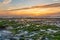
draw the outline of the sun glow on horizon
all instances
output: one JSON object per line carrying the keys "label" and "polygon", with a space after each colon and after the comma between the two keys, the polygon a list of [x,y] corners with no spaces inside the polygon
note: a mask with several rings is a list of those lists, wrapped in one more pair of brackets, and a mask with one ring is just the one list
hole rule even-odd
{"label": "sun glow on horizon", "polygon": [[54,8],[38,8],[30,9],[22,10],[12,11],[13,14],[20,15],[31,15],[35,16],[46,15],[58,12],[60,12],[60,7],[56,7]]}
{"label": "sun glow on horizon", "polygon": [[[53,7],[51,8],[33,8],[29,9],[21,10],[12,11],[0,12],[0,16],[1,15],[5,14],[3,15],[12,15],[19,16],[23,15],[30,16],[42,16],[52,14],[59,12],[60,12],[60,7]],[[2,13],[2,14],[1,14],[1,13]]]}

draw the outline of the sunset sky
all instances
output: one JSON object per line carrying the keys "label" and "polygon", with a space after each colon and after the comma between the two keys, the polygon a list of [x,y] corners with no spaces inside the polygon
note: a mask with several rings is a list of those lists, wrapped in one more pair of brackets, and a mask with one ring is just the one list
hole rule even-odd
{"label": "sunset sky", "polygon": [[[55,13],[56,14],[57,13],[58,14],[59,13],[60,14],[60,0],[0,0],[0,16],[21,16],[21,15],[25,15],[26,16],[26,15],[29,16],[30,15],[30,16],[41,16],[42,15],[43,16],[43,15],[53,15]],[[50,4],[54,4],[54,6],[51,7],[51,5]],[[48,6],[45,6],[45,5],[48,5]],[[48,7],[50,5],[50,7]],[[38,5],[39,7],[37,7]],[[59,3],[57,4],[57,3]],[[55,7],[54,7],[55,6]]]}

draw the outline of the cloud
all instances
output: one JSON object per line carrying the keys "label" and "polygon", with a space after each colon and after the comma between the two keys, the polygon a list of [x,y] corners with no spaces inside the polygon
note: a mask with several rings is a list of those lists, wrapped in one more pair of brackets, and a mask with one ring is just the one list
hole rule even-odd
{"label": "cloud", "polygon": [[13,0],[4,0],[3,3],[4,4],[8,4]]}
{"label": "cloud", "polygon": [[39,8],[50,8],[59,7],[60,9],[60,3],[55,3],[51,4],[44,5],[40,6],[42,5],[34,6],[28,7],[17,9],[12,9],[12,7],[10,11],[22,10],[30,9]]}
{"label": "cloud", "polygon": [[[38,8],[32,9],[34,8],[30,9],[18,10],[14,11],[16,10],[12,11],[1,11],[0,13],[0,17],[2,14],[2,16],[6,15],[7,16],[48,16],[55,15],[59,16],[60,15],[60,7],[54,7],[52,8]],[[59,14],[57,14],[58,12]]]}
{"label": "cloud", "polygon": [[52,1],[58,2],[60,0],[54,0]]}
{"label": "cloud", "polygon": [[[48,15],[51,16],[51,15],[58,15],[59,16],[60,15],[60,3],[50,4],[49,5],[44,5],[44,6],[34,6],[34,7],[21,8],[21,9],[13,9],[13,10],[9,10],[13,8],[11,6],[10,9],[3,12],[3,11],[0,12],[0,15],[13,16],[14,15],[14,16],[48,16]],[[59,14],[57,14],[58,12]],[[56,13],[56,14],[55,14]]]}
{"label": "cloud", "polygon": [[1,5],[9,4],[12,0],[3,0],[3,2],[0,2]]}

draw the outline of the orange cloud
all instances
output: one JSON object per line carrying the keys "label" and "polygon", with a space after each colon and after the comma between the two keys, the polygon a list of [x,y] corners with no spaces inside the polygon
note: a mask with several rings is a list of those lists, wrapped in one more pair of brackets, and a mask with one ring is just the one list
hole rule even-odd
{"label": "orange cloud", "polygon": [[19,16],[23,15],[32,16],[40,16],[52,14],[59,12],[60,12],[60,7],[55,7],[53,8],[37,8],[31,9],[21,10],[11,11],[1,12],[4,13],[6,15],[14,15]]}
{"label": "orange cloud", "polygon": [[[49,5],[48,6],[45,6],[45,7],[43,6],[43,7],[29,7],[29,8],[21,8],[22,9],[8,10],[8,11],[4,11],[4,12],[0,11],[0,15],[7,15],[7,16],[13,16],[14,15],[14,16],[44,16],[44,15],[51,15],[60,12],[60,6],[59,5],[55,6],[55,4],[54,5],[52,4],[51,6]],[[53,5],[53,6],[52,5]],[[55,7],[54,7],[55,6]],[[44,8],[43,8],[44,7]]]}

